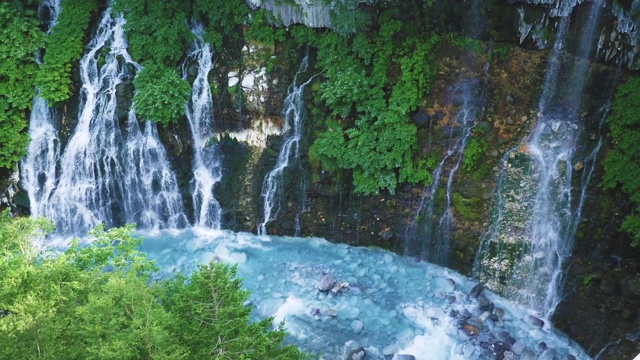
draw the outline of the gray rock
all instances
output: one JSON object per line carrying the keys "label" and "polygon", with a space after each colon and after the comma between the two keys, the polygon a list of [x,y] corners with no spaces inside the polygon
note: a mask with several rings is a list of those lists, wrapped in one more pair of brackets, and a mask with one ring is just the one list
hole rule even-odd
{"label": "gray rock", "polygon": [[407,354],[398,354],[393,358],[396,360],[414,360],[416,359],[415,356]]}
{"label": "gray rock", "polygon": [[354,320],[351,324],[351,327],[354,333],[359,334],[362,330],[364,325],[363,325],[362,321],[358,320]]}
{"label": "gray rock", "polygon": [[521,356],[525,349],[525,344],[519,341],[516,341],[516,342],[512,344],[511,349],[512,352],[518,356]]}
{"label": "gray rock", "polygon": [[537,351],[540,352],[545,352],[543,351],[547,350],[547,344],[545,342],[541,342],[537,344]]}
{"label": "gray rock", "polygon": [[329,274],[325,274],[320,281],[318,285],[318,289],[321,291],[328,291],[332,288],[335,283],[335,281],[331,275]]}
{"label": "gray rock", "polygon": [[511,95],[507,95],[505,98],[506,101],[510,104],[514,104],[515,100],[514,99]]}
{"label": "gray rock", "polygon": [[510,351],[505,351],[503,354],[502,360],[516,360],[516,357],[514,353]]}
{"label": "gray rock", "polygon": [[556,353],[554,349],[548,348],[538,357],[538,360],[552,360],[556,359]]}
{"label": "gray rock", "polygon": [[411,118],[415,124],[418,128],[426,128],[430,127],[431,123],[431,118],[429,114],[423,111],[417,111]]}
{"label": "gray rock", "polygon": [[366,357],[366,353],[363,347],[359,347],[348,352],[346,357],[344,358],[347,360],[362,360]]}
{"label": "gray rock", "polygon": [[540,328],[544,326],[544,321],[534,316],[530,315],[526,315],[523,319],[523,322],[531,326]]}
{"label": "gray rock", "polygon": [[393,238],[394,234],[392,231],[386,230],[382,230],[384,231],[381,231],[377,234],[385,241],[389,241]]}
{"label": "gray rock", "polygon": [[609,279],[603,277],[600,284],[600,292],[601,292],[606,295],[613,295],[615,292],[615,283]]}
{"label": "gray rock", "polygon": [[532,350],[527,348],[528,349],[524,349],[524,350],[520,356],[520,360],[536,360],[537,358],[536,352]]}
{"label": "gray rock", "polygon": [[467,324],[471,325],[479,329],[481,331],[484,325],[482,320],[476,317],[472,317],[468,319],[467,320]]}
{"label": "gray rock", "polygon": [[477,336],[480,332],[480,328],[477,327],[471,324],[465,324],[462,329],[462,332],[466,334],[469,337],[473,337]]}
{"label": "gray rock", "polygon": [[477,298],[484,289],[484,285],[480,283],[479,283],[476,285],[470,290],[469,295],[473,298]]}

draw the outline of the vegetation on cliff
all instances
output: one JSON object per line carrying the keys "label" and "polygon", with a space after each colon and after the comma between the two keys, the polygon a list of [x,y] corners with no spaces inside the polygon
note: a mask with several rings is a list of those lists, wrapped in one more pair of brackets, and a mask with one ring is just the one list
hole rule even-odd
{"label": "vegetation on cliff", "polygon": [[431,180],[432,165],[428,159],[417,156],[417,129],[410,119],[410,115],[418,107],[429,92],[432,79],[436,70],[434,65],[439,36],[427,31],[415,33],[416,29],[409,23],[403,23],[393,11],[385,11],[378,17],[362,25],[363,29],[354,34],[342,34],[332,31],[321,31],[300,27],[295,29],[294,35],[299,43],[317,48],[317,67],[322,71],[323,79],[319,89],[319,99],[330,109],[329,118],[314,144],[312,154],[324,163],[325,168],[339,168],[353,170],[354,191],[366,194],[375,194],[384,189],[393,194],[399,182],[423,183],[428,184]]}
{"label": "vegetation on cliff", "polygon": [[88,29],[93,16],[98,11],[98,3],[94,0],[63,0],[62,8],[54,26],[46,37],[44,44],[45,50],[42,64],[36,81],[42,97],[52,103],[68,100],[74,91],[73,87],[72,70],[76,67],[84,52]]}
{"label": "vegetation on cliff", "polygon": [[35,84],[38,66],[35,60],[35,54],[42,44],[43,34],[38,28],[39,22],[35,13],[30,10],[20,10],[12,4],[7,2],[0,4],[0,23],[4,24],[0,28],[0,168],[12,168],[25,153],[29,137],[26,131],[27,123],[27,112],[31,107],[31,103],[35,90]]}
{"label": "vegetation on cliff", "polygon": [[612,189],[619,188],[628,195],[632,208],[631,212],[626,215],[621,227],[632,236],[634,246],[640,245],[640,216],[638,212],[640,203],[640,154],[638,150],[638,142],[640,138],[640,78],[635,77],[630,79],[619,87],[616,95],[611,114],[607,117],[606,122],[610,129],[610,135],[613,146],[608,152],[604,161],[605,173],[602,183],[603,189]]}
{"label": "vegetation on cliff", "polygon": [[244,306],[250,292],[242,290],[241,281],[236,276],[236,268],[214,263],[201,267],[188,278],[183,276],[168,280],[152,281],[155,265],[136,249],[141,240],[133,235],[133,226],[105,231],[101,226],[92,231],[93,243],[81,247],[76,240],[64,253],[54,255],[43,252],[34,245],[53,227],[46,219],[12,218],[5,212],[0,215],[0,271],[3,275],[0,292],[0,359],[31,358],[158,359],[277,359],[305,359],[305,355],[295,347],[281,345],[285,335],[282,324],[273,330],[271,317],[258,322],[249,322],[251,308]]}

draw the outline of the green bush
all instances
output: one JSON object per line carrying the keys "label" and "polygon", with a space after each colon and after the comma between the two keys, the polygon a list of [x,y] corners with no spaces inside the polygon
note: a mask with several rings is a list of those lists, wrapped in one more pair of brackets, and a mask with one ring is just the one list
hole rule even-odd
{"label": "green bush", "polygon": [[186,25],[187,16],[184,7],[186,3],[174,1],[134,0],[114,0],[110,6],[115,15],[123,14],[126,20],[125,29],[129,46],[129,52],[135,60],[146,66],[148,61],[174,68],[177,67],[186,50],[192,35]]}
{"label": "green bush", "polygon": [[281,345],[285,334],[281,326],[271,331],[271,318],[249,324],[250,309],[243,306],[249,292],[242,289],[235,268],[220,264],[211,264],[199,268],[190,278],[182,277],[172,280],[153,282],[150,277],[156,269],[153,263],[136,249],[141,240],[133,236],[134,228],[130,226],[105,231],[101,226],[92,231],[93,243],[80,247],[76,241],[65,253],[53,256],[39,252],[33,243],[53,227],[46,219],[13,219],[5,212],[0,215],[0,272],[3,278],[0,286],[0,358],[5,359],[204,359],[302,359],[306,356],[294,347]]}
{"label": "green bush", "polygon": [[37,81],[41,96],[52,103],[68,100],[72,93],[72,70],[83,55],[87,30],[93,14],[98,10],[98,3],[94,0],[62,0],[61,5],[61,10],[55,26],[45,40],[45,53]]}
{"label": "green bush", "polygon": [[188,2],[171,1],[133,0],[115,0],[112,4],[112,10],[116,15],[123,14],[126,20],[125,29],[129,45],[129,51],[134,59],[145,67],[134,79],[135,90],[133,102],[140,119],[153,121],[165,124],[176,122],[184,113],[184,106],[190,96],[190,85],[182,79],[176,70],[187,49],[189,42],[193,37],[186,24],[188,8]]}
{"label": "green bush", "polygon": [[0,4],[0,36],[0,168],[12,168],[26,152],[26,148],[29,138],[25,130],[28,124],[26,113],[31,107],[31,103],[35,93],[35,84],[38,68],[35,58],[36,52],[43,42],[43,33],[39,30],[37,16],[34,12],[20,11],[10,3],[4,3]]}
{"label": "green bush", "polygon": [[608,152],[604,161],[605,173],[601,184],[604,189],[612,189],[619,188],[628,195],[633,208],[632,213],[626,215],[621,227],[632,236],[634,246],[640,245],[640,216],[637,212],[640,201],[640,153],[637,148],[640,141],[640,78],[635,77],[628,80],[625,84],[621,85],[617,91],[611,114],[606,118],[606,122],[610,129],[610,136],[613,146]]}
{"label": "green bush", "polygon": [[[317,66],[323,72],[324,80],[319,89],[319,97],[330,110],[332,116],[336,121],[326,120],[326,130],[320,133],[313,146],[314,156],[330,166],[353,170],[354,191],[366,194],[376,194],[381,190],[386,190],[393,194],[398,183],[403,181],[427,183],[431,181],[431,162],[417,159],[417,128],[411,123],[409,114],[417,108],[428,92],[435,69],[433,65],[438,37],[433,35],[420,39],[403,37],[404,26],[399,20],[389,19],[380,25],[354,35],[341,35],[335,32],[315,31],[304,28],[295,28],[292,32],[299,43],[312,45],[318,49]],[[342,126],[331,125],[339,122]]]}
{"label": "green bush", "polygon": [[482,137],[475,136],[471,138],[466,148],[463,153],[463,161],[462,165],[464,170],[468,172],[472,171],[478,167],[479,161],[484,154],[487,150],[489,146],[488,142]]}
{"label": "green bush", "polygon": [[134,85],[136,89],[133,100],[136,108],[136,113],[144,120],[149,120],[161,123],[166,125],[172,122],[176,122],[180,117],[184,115],[184,106],[190,98],[191,89],[187,81],[181,78],[176,71],[166,66],[152,63],[148,63],[146,67],[138,74],[134,80]]}

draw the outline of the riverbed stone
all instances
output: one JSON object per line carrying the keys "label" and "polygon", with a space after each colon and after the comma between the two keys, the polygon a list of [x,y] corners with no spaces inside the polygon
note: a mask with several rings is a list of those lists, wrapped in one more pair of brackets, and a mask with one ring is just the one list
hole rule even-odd
{"label": "riverbed stone", "polygon": [[465,334],[470,337],[474,337],[478,335],[480,333],[480,329],[477,327],[471,324],[468,324],[468,323],[463,326],[462,331]]}
{"label": "riverbed stone", "polygon": [[344,358],[347,360],[361,360],[365,359],[366,355],[366,353],[364,347],[358,347],[358,348],[351,350],[348,352],[346,357]]}
{"label": "riverbed stone", "polygon": [[331,275],[329,274],[325,274],[320,281],[318,285],[318,289],[321,291],[328,291],[332,288],[335,283],[335,281]]}
{"label": "riverbed stone", "polygon": [[520,360],[536,360],[537,358],[536,352],[528,348],[525,348],[521,354],[520,356]]}
{"label": "riverbed stone", "polygon": [[523,322],[531,326],[540,328],[544,326],[544,321],[532,315],[527,315],[523,318]]}
{"label": "riverbed stone", "polygon": [[355,319],[357,320],[352,321],[351,326],[352,329],[354,333],[359,334],[362,330],[364,325],[363,325],[362,321]]}
{"label": "riverbed stone", "polygon": [[477,298],[484,289],[484,285],[482,283],[478,283],[470,290],[469,295],[473,298]]}
{"label": "riverbed stone", "polygon": [[415,356],[408,354],[398,354],[393,358],[396,360],[416,360]]}
{"label": "riverbed stone", "polygon": [[526,348],[525,344],[519,341],[517,341],[511,345],[511,351],[518,356],[521,356],[524,351]]}

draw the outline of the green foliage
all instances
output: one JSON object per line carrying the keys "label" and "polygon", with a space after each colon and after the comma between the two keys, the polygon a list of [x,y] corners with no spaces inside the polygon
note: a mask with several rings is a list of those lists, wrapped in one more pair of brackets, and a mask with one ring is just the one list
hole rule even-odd
{"label": "green foliage", "polygon": [[463,154],[463,161],[462,165],[464,170],[468,172],[472,171],[478,167],[478,163],[481,158],[487,150],[489,146],[488,142],[482,137],[474,136],[470,140]]}
{"label": "green foliage", "polygon": [[[250,9],[245,0],[228,0],[222,1],[200,0],[193,1],[192,17],[197,20],[203,20],[206,26],[205,40],[213,45],[216,50],[220,52],[224,51],[223,44],[223,39],[233,43],[243,39],[242,26],[249,22],[249,15]],[[253,31],[265,31],[265,35],[270,29],[256,29]],[[264,13],[256,15],[260,18]]]}
{"label": "green foliage", "polygon": [[37,82],[42,97],[51,102],[56,102],[68,100],[72,92],[72,82],[71,73],[73,68],[81,57],[84,49],[84,42],[86,33],[93,14],[98,10],[98,3],[94,0],[62,0],[61,5],[61,11],[54,27],[46,38],[45,43],[46,49],[41,70],[38,75]]}
{"label": "green foliage", "polygon": [[212,263],[206,266],[202,266],[188,279],[182,276],[165,284],[165,289],[168,296],[162,301],[169,305],[172,317],[171,328],[173,333],[177,334],[179,342],[185,345],[190,355],[196,359],[210,358],[231,359],[273,359],[277,358],[294,359],[302,358],[300,351],[294,347],[280,347],[286,334],[282,324],[274,331],[270,331],[272,318],[249,324],[251,309],[244,306],[245,301],[249,299],[249,292],[242,289],[241,282],[237,277],[237,268],[221,264]]}
{"label": "green foliage", "polygon": [[190,84],[181,78],[176,70],[186,50],[192,35],[186,24],[188,8],[186,3],[178,1],[122,0],[115,0],[112,4],[112,11],[116,14],[123,14],[127,21],[125,28],[129,44],[129,50],[133,58],[145,67],[137,76],[134,81],[135,88],[134,101],[136,111],[141,119],[154,121],[164,124],[175,122],[184,114],[184,105],[189,100],[190,92]]}
{"label": "green foliage", "polygon": [[343,126],[334,126],[327,120],[327,130],[321,133],[312,147],[315,158],[322,160],[326,167],[336,167],[353,170],[354,185],[355,191],[367,194],[377,194],[381,189],[393,193],[399,181],[422,182],[428,183],[431,179],[427,161],[415,159],[417,144],[417,128],[410,122],[409,114],[417,108],[428,91],[435,70],[433,65],[438,36],[432,35],[419,39],[403,37],[404,28],[402,22],[391,18],[372,28],[354,35],[345,36],[335,32],[324,32],[297,28],[291,31],[299,43],[312,45],[318,49],[317,67],[321,69],[325,78],[319,89],[319,97]]}
{"label": "green foliage", "polygon": [[[636,212],[640,203],[640,153],[637,148],[640,141],[640,78],[634,77],[619,87],[611,113],[606,120],[610,130],[610,136],[613,144],[604,161],[605,174],[601,184],[604,189],[612,189],[619,188],[628,195]],[[634,246],[640,245],[640,216],[636,213],[627,214],[621,228],[631,234]]]}
{"label": "green foliage", "polygon": [[270,13],[263,9],[259,9],[251,14],[252,20],[250,26],[249,26],[245,35],[246,39],[255,40],[265,44],[272,45],[277,41],[285,41],[285,30],[281,27],[275,27],[270,24],[269,19]]}
{"label": "green foliage", "polygon": [[480,205],[480,199],[478,198],[465,199],[460,193],[454,193],[452,201],[455,212],[465,219],[470,220],[476,220],[480,217],[476,210]]}
{"label": "green foliage", "polygon": [[0,272],[3,278],[0,287],[0,359],[60,358],[81,359],[274,359],[304,359],[304,355],[295,347],[281,345],[285,334],[281,326],[271,331],[271,318],[249,324],[250,309],[243,306],[250,293],[241,289],[241,282],[236,276],[236,269],[220,264],[204,265],[189,278],[181,276],[174,280],[151,282],[151,276],[156,268],[137,247],[142,239],[133,236],[134,226],[106,230],[101,226],[91,232],[92,244],[81,247],[76,240],[66,252],[54,256],[40,251],[33,244],[53,227],[47,219],[11,218],[6,211],[0,217]]}
{"label": "green foliage", "polygon": [[496,45],[495,45],[491,53],[491,60],[495,62],[496,61],[506,61],[509,57],[510,47],[506,45],[498,44]]}
{"label": "green foliage", "polygon": [[484,47],[481,41],[468,36],[462,36],[454,33],[450,33],[447,37],[451,44],[463,50],[469,50],[476,53],[480,54],[484,52]]}
{"label": "green foliage", "polygon": [[25,130],[27,126],[26,111],[31,108],[31,102],[34,95],[35,83],[38,68],[35,59],[35,53],[42,44],[43,34],[39,31],[36,13],[25,11],[20,11],[7,2],[0,4],[0,35],[0,168],[12,168],[24,154],[29,138]]}
{"label": "green foliage", "polygon": [[142,119],[147,120],[155,121],[166,125],[179,119],[184,113],[184,104],[189,100],[191,90],[187,81],[181,78],[176,71],[166,66],[153,63],[149,63],[134,79],[134,84],[137,90],[134,95],[133,101],[136,107],[136,111]]}
{"label": "green foliage", "polygon": [[186,24],[187,17],[180,1],[128,0],[114,0],[111,6],[113,12],[118,15],[122,13],[127,21],[125,28],[129,45],[129,51],[135,60],[146,66],[149,61],[159,64],[163,64],[169,67],[176,67],[186,50],[191,34]]}

